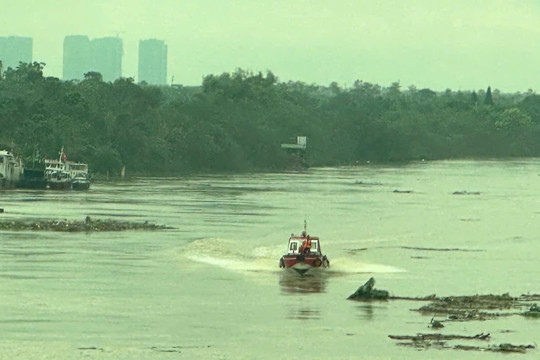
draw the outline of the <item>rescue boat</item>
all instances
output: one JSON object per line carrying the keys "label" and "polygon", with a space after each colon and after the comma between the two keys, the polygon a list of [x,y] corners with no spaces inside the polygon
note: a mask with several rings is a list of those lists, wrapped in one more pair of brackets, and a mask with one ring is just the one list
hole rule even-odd
{"label": "rescue boat", "polygon": [[330,264],[327,256],[322,253],[319,237],[308,235],[304,227],[304,230],[301,235],[291,235],[288,241],[287,253],[280,258],[279,264],[280,268],[293,269],[299,273],[303,274],[315,268],[329,268]]}

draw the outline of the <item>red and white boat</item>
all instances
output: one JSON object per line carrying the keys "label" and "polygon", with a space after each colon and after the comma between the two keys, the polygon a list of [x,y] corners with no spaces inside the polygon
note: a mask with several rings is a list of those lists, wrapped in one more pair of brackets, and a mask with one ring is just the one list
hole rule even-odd
{"label": "red and white boat", "polygon": [[308,235],[304,227],[304,230],[300,236],[292,234],[291,235],[288,242],[288,252],[282,256],[279,262],[280,268],[290,268],[295,270],[301,274],[303,274],[314,268],[328,268],[330,264],[327,256],[322,253],[319,237]]}

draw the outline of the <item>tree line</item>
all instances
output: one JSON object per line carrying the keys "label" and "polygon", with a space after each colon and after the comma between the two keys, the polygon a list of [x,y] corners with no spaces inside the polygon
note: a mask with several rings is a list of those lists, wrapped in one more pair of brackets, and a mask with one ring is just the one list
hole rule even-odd
{"label": "tree line", "polygon": [[335,83],[325,86],[291,81],[282,83],[271,71],[255,73],[239,69],[231,73],[204,76],[201,86],[193,87],[172,86],[160,87],[135,84],[132,78],[121,78],[113,82],[104,82],[99,72],[88,72],[82,81],[64,81],[43,75],[43,63],[34,62],[0,71],[0,147],[10,149],[24,157],[27,163],[33,156],[56,157],[62,146],[70,159],[88,163],[92,172],[118,174],[124,165],[133,174],[176,174],[193,172],[281,171],[290,165],[290,154],[280,148],[280,143],[294,143],[296,136],[308,136],[306,158],[309,166],[332,166],[358,163],[466,158],[495,158],[540,156],[540,97],[532,92],[504,94],[497,90],[463,91],[419,89],[413,86],[403,89],[398,82],[386,87],[358,80],[350,87],[344,88]]}

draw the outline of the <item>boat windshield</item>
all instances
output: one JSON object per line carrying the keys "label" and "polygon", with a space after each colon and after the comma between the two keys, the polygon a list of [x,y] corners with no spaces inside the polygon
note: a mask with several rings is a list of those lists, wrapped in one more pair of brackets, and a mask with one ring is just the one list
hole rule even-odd
{"label": "boat windshield", "polygon": [[291,241],[290,244],[289,248],[290,252],[296,252],[298,248],[298,242],[294,241]]}
{"label": "boat windshield", "polygon": [[[303,238],[299,238],[293,239],[292,237],[289,241],[289,244],[288,249],[289,253],[298,253],[300,252],[300,248],[303,242]],[[311,240],[311,244],[310,251],[312,253],[316,252],[320,252],[319,244],[319,240]]]}

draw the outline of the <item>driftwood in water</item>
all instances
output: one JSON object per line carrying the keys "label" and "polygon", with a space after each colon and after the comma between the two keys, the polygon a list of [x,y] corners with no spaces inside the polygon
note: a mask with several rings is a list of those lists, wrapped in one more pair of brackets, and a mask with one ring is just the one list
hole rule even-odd
{"label": "driftwood in water", "polygon": [[374,289],[375,280],[372,276],[366,283],[358,288],[355,293],[352,294],[346,299],[351,300],[360,300],[358,301],[367,300],[386,300],[389,298],[389,294],[387,290],[382,290]]}
{"label": "driftwood in water", "polygon": [[524,294],[519,297],[519,299],[522,301],[540,301],[540,294]]}
{"label": "driftwood in water", "polygon": [[[484,320],[507,316],[519,315],[530,317],[540,318],[540,307],[529,302],[540,300],[540,294],[529,294],[518,297],[512,297],[507,293],[500,295],[495,295],[491,294],[485,295],[463,296],[438,297],[434,294],[423,297],[412,297],[390,296],[388,291],[383,290],[374,289],[375,279],[371,277],[364,285],[360,286],[356,292],[350,295],[347,299],[360,301],[375,300],[395,300],[418,301],[429,301],[430,303],[414,310],[424,314],[443,315],[447,315],[446,321],[459,321]],[[523,312],[523,308],[528,309]],[[437,328],[431,323],[432,327]]]}
{"label": "driftwood in water", "polygon": [[493,352],[514,353],[524,353],[530,349],[535,349],[535,346],[530,344],[528,345],[516,345],[508,343],[502,343],[504,344],[495,345],[487,347],[468,346],[462,345],[454,345],[453,349],[461,350],[478,351],[489,351]]}
{"label": "driftwood in water", "polygon": [[401,342],[397,345],[408,346],[423,349],[432,348],[464,350],[475,351],[505,352],[520,353],[524,353],[530,349],[534,349],[535,345],[517,345],[506,343],[484,347],[458,344],[453,346],[447,345],[447,341],[454,340],[479,340],[490,341],[490,333],[485,334],[483,333],[471,336],[449,334],[447,335],[435,333],[430,334],[419,334],[411,336],[407,335],[388,335],[388,337],[394,340],[405,340],[411,342]]}
{"label": "driftwood in water", "polygon": [[480,195],[480,192],[476,191],[468,192],[470,191],[455,191],[454,190],[453,195]]}
{"label": "driftwood in water", "polygon": [[390,296],[389,299],[392,300],[398,300],[417,301],[432,301],[437,299],[436,294],[431,294],[433,295],[430,295],[422,297],[412,297],[394,296]]}
{"label": "driftwood in water", "polygon": [[490,336],[490,333],[485,334],[483,333],[471,336],[461,335],[457,335],[449,334],[447,335],[438,333],[424,334],[419,333],[419,334],[413,336],[407,335],[399,336],[401,335],[388,335],[389,338],[396,340],[426,341],[431,341],[438,340],[436,341],[447,340],[458,340],[456,339],[462,340],[466,339],[467,340],[489,340]]}
{"label": "driftwood in water", "polygon": [[507,310],[519,307],[518,299],[510,296],[509,294],[495,295],[489,295],[460,296],[452,297],[435,298],[431,303],[421,307],[417,311],[424,313],[435,314],[441,315],[442,314],[448,315],[448,319],[456,321],[473,320],[483,320],[503,316],[513,315],[513,313],[508,313],[493,312],[493,310]]}
{"label": "driftwood in water", "polygon": [[523,315],[529,317],[540,317],[540,307],[539,307],[535,304],[533,304],[529,309],[529,310],[524,312]]}
{"label": "driftwood in water", "polygon": [[94,231],[98,232],[111,231],[142,230],[149,230],[168,229],[168,226],[152,224],[147,221],[143,223],[138,223],[122,221],[108,220],[93,219],[88,216],[82,221],[64,219],[50,220],[18,220],[4,221],[0,222],[0,230],[23,231],[47,231],[70,232],[90,232]]}
{"label": "driftwood in water", "polygon": [[455,252],[453,251],[470,252],[476,252],[485,251],[483,250],[470,249],[450,248],[438,248],[418,247],[404,246],[400,246],[400,248],[409,250],[426,251],[444,251],[442,252],[450,251]]}
{"label": "driftwood in water", "polygon": [[372,186],[379,186],[383,184],[380,182],[375,182],[365,181],[357,180],[356,179],[355,184],[359,185]]}
{"label": "driftwood in water", "polygon": [[[397,343],[397,345],[417,348],[418,349],[427,349],[431,348],[444,349],[460,350],[485,352],[518,353],[526,353],[526,350],[535,349],[535,345],[516,345],[508,343],[498,344],[500,345],[482,346],[477,346],[458,344],[452,346],[448,345],[446,341],[436,340],[426,340],[414,341]],[[479,339],[471,339],[475,341]]]}
{"label": "driftwood in water", "polygon": [[430,327],[435,329],[439,329],[444,327],[444,323],[443,325],[442,321],[434,320],[436,319],[432,318],[430,323]]}
{"label": "driftwood in water", "polygon": [[[356,292],[348,297],[348,299],[363,301],[370,300],[396,300],[419,301],[429,301],[430,303],[416,310],[425,314],[429,313],[439,315],[444,314],[448,316],[447,321],[484,320],[502,316],[519,315],[540,318],[540,307],[535,304],[531,305],[531,301],[540,301],[540,294],[527,295],[519,297],[513,297],[508,294],[496,295],[453,296],[440,298],[433,295],[422,297],[407,297],[389,296],[388,291],[374,289],[375,282],[374,278],[370,278],[364,285],[360,286]],[[470,336],[466,335],[444,334],[437,333],[427,334],[420,334],[414,335],[387,335],[394,340],[402,340],[396,345],[412,347],[419,349],[427,349],[431,348],[512,353],[524,353],[530,349],[534,349],[535,345],[516,345],[508,343],[483,347],[457,344],[451,346],[446,343],[455,340],[489,340],[491,335],[482,333]],[[441,321],[432,319],[430,327],[436,329],[444,326]],[[519,312],[515,309],[523,309],[525,306],[528,310],[524,312]],[[492,312],[498,310],[504,312]]]}

